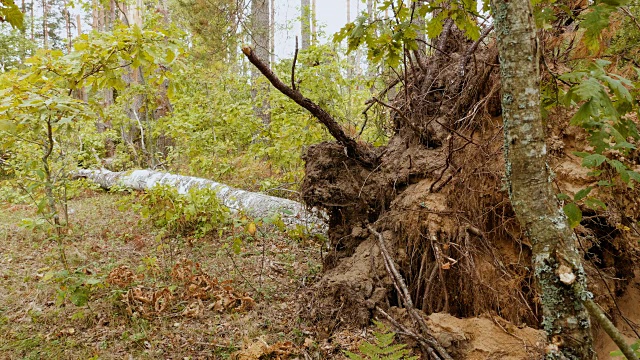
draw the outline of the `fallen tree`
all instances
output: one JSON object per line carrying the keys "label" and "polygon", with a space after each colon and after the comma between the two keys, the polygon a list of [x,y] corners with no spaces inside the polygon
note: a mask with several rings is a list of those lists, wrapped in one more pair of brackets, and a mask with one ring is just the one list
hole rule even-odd
{"label": "fallen tree", "polygon": [[221,203],[233,211],[241,211],[252,217],[261,218],[279,214],[286,225],[293,228],[304,225],[310,233],[319,234],[326,234],[326,227],[323,213],[319,211],[306,209],[304,205],[295,201],[238,189],[207,179],[148,170],[137,170],[125,172],[113,172],[105,169],[97,170],[82,169],[73,174],[75,178],[86,178],[98,184],[106,190],[117,186],[135,190],[148,190],[157,185],[169,185],[175,187],[180,194],[186,194],[191,188],[209,188],[215,190]]}

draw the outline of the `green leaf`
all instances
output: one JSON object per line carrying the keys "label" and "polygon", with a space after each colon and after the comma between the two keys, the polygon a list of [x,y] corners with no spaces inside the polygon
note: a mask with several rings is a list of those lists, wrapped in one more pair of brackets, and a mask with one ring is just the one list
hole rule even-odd
{"label": "green leaf", "polygon": [[594,51],[599,50],[602,31],[609,27],[610,21],[609,22],[610,14],[613,12],[614,8],[605,4],[599,4],[601,5],[592,6],[590,11],[585,15],[580,23],[580,27],[586,30],[583,39],[585,43],[590,50]]}
{"label": "green leaf", "polygon": [[0,22],[7,22],[13,27],[24,31],[24,17],[19,8],[14,2],[13,0],[0,0]]}
{"label": "green leaf", "polygon": [[598,113],[593,106],[593,102],[590,100],[583,104],[572,118],[569,124],[576,126],[582,126],[590,121],[592,116],[596,115]]}
{"label": "green leaf", "polygon": [[16,129],[16,126],[14,122],[7,120],[0,120],[0,131],[4,131],[10,133],[14,133]]}
{"label": "green leaf", "polygon": [[627,166],[625,165],[621,162],[617,160],[613,159],[607,159],[607,163],[613,167],[619,174],[625,173],[627,170]]}
{"label": "green leaf", "polygon": [[590,198],[585,199],[584,204],[589,208],[595,210],[599,209],[606,210],[607,206],[604,202],[598,199],[592,197],[588,197]]}
{"label": "green leaf", "polygon": [[569,223],[569,224],[572,229],[579,225],[581,220],[582,220],[582,213],[579,207],[574,203],[569,203],[569,204],[564,205],[563,210],[568,219]]}
{"label": "green leaf", "polygon": [[83,306],[87,304],[89,299],[89,291],[86,287],[82,286],[79,286],[74,289],[70,295],[69,299],[74,305],[79,306]]}
{"label": "green leaf", "polygon": [[590,168],[592,168],[600,166],[603,162],[607,160],[607,159],[604,155],[596,154],[592,154],[583,158],[582,165],[582,166]]}
{"label": "green leaf", "polygon": [[586,188],[581,190],[576,193],[574,197],[574,201],[579,201],[586,197],[590,193],[593,188],[592,187],[588,187]]}

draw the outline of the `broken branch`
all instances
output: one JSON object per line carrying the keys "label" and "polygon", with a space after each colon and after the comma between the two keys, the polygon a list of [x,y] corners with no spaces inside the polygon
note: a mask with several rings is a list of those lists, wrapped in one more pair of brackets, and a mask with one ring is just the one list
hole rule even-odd
{"label": "broken branch", "polygon": [[352,138],[347,135],[339,124],[335,121],[331,115],[311,100],[303,96],[299,90],[293,89],[282,82],[263,61],[259,59],[251,47],[245,46],[242,50],[245,55],[248,59],[270,82],[279,91],[307,110],[322,123],[336,140],[340,144],[346,148],[347,156],[352,157],[366,166],[372,168],[376,166],[379,160],[369,148],[359,144]]}
{"label": "broken branch", "polygon": [[416,312],[414,305],[404,279],[397,269],[397,268],[386,247],[384,237],[369,224],[368,223],[367,228],[378,240],[378,245],[384,260],[385,268],[391,277],[400,297],[401,297],[408,313],[411,317],[418,325],[423,334],[425,334],[430,346],[438,352],[442,359],[449,360],[453,360],[444,348],[440,346],[431,333],[426,323],[420,314]]}

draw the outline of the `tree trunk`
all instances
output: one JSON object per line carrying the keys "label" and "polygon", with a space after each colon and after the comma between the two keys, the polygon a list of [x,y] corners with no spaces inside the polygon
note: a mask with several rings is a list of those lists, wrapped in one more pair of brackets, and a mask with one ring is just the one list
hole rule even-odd
{"label": "tree trunk", "polygon": [[[269,40],[270,46],[270,62],[275,65],[275,9],[275,0],[271,0],[270,9],[270,36]],[[234,60],[235,62],[235,57]]]}
{"label": "tree trunk", "polygon": [[311,26],[312,40],[312,44],[317,44],[317,30],[316,25],[317,27],[316,8],[316,0],[312,0],[311,11]]}
{"label": "tree trunk", "polygon": [[310,44],[311,40],[311,34],[310,25],[311,27],[310,18],[310,0],[301,0],[301,49],[303,50],[308,48]]}
{"label": "tree trunk", "polygon": [[492,0],[492,6],[500,56],[502,102],[504,130],[504,150],[508,191],[516,216],[532,241],[532,261],[543,310],[542,325],[549,338],[546,354],[546,359],[596,359],[592,344],[590,319],[582,301],[591,296],[586,293],[586,277],[576,245],[576,239],[556,199],[551,182],[553,178],[548,169],[546,158],[545,131],[540,112],[539,71],[539,52],[530,4],[527,0]]}
{"label": "tree trunk", "polygon": [[350,0],[346,0],[347,19],[347,23],[350,23],[351,21],[351,5]]}
{"label": "tree trunk", "polygon": [[[426,35],[426,31],[425,27],[426,25],[425,21],[425,17],[419,15],[417,11],[415,11],[414,16],[414,23],[419,27],[418,34],[416,40],[418,41],[417,46],[418,44],[418,50],[421,55],[425,55],[427,50],[426,42],[427,40]],[[424,0],[415,0],[415,6],[416,10],[420,8],[420,7],[424,5]]]}
{"label": "tree trunk", "polygon": [[[258,56],[268,62],[269,58],[269,0],[252,0],[251,19],[251,24],[253,48]],[[252,97],[254,100],[254,112],[262,121],[266,127],[270,124],[269,102],[268,97],[269,87],[268,83],[259,80],[260,72],[254,68],[252,70],[252,80],[253,84]]]}
{"label": "tree trunk", "polygon": [[262,218],[280,214],[283,221],[287,226],[294,229],[301,225],[307,227],[310,233],[317,234],[326,234],[326,226],[323,213],[314,210],[308,211],[303,204],[290,200],[257,193],[250,192],[238,189],[206,179],[147,170],[137,170],[130,172],[113,172],[104,170],[80,170],[75,173],[74,178],[87,178],[97,183],[103,188],[108,189],[117,185],[125,188],[137,190],[148,190],[159,184],[174,186],[180,194],[185,194],[192,188],[209,188],[215,190],[220,201],[223,205],[235,211],[242,211],[251,217]]}
{"label": "tree trunk", "polygon": [[30,7],[30,28],[31,40],[32,42],[35,41],[34,22],[34,13],[35,1],[33,0],[31,0]]}
{"label": "tree trunk", "polygon": [[43,8],[42,30],[43,36],[43,47],[44,49],[48,49],[48,22],[47,24],[48,16],[48,7],[47,0],[43,0],[42,4]]}

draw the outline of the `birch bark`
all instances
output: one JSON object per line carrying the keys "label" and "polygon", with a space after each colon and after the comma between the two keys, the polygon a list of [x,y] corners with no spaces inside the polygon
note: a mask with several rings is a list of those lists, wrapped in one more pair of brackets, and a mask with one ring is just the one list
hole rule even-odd
{"label": "birch bark", "polygon": [[235,211],[242,211],[251,217],[262,218],[280,214],[283,221],[288,227],[295,228],[301,225],[306,227],[310,233],[326,235],[325,215],[318,211],[310,211],[301,203],[290,200],[234,188],[227,185],[206,179],[147,170],[137,170],[130,172],[113,172],[104,170],[80,170],[75,173],[74,178],[86,178],[93,181],[106,189],[116,186],[137,190],[147,190],[159,184],[163,184],[175,187],[180,194],[185,194],[192,188],[209,188],[215,190],[220,201],[223,205]]}

